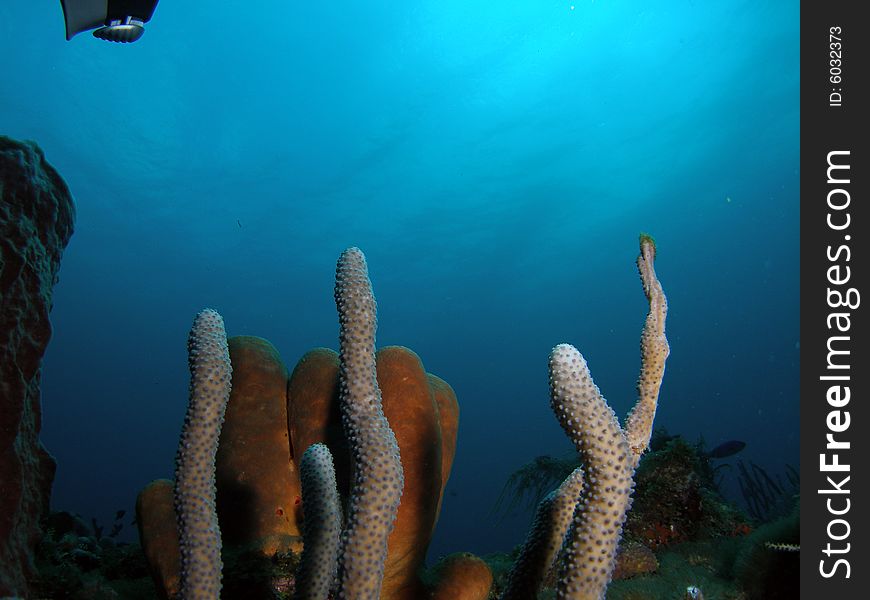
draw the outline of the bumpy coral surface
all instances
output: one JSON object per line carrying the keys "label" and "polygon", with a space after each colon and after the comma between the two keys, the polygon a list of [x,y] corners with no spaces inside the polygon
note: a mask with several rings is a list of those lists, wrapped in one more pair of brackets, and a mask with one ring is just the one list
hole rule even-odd
{"label": "bumpy coral surface", "polygon": [[327,447],[323,444],[314,444],[304,452],[300,465],[304,512],[303,527],[305,546],[296,574],[296,589],[293,600],[326,600],[335,575],[342,519],[332,457]]}
{"label": "bumpy coral surface", "polygon": [[[642,366],[638,384],[639,400],[629,416],[624,431],[592,379],[585,358],[570,344],[558,344],[550,354],[550,391],[551,405],[563,429],[575,446],[585,470],[582,482],[568,488],[577,490],[575,507],[557,559],[558,567],[557,596],[564,600],[599,600],[603,598],[615,567],[616,555],[631,497],[634,469],[648,447],[665,363],[669,350],[664,331],[668,304],[654,270],[655,246],[650,236],[640,235],[640,254],[637,263],[644,291],[651,307],[642,333],[641,354]],[[505,597],[536,596],[544,566],[529,558],[530,549],[542,544],[544,539],[559,540],[563,531],[556,529],[559,519],[546,520],[540,512],[511,576]],[[540,509],[544,515],[550,510],[545,499]],[[540,532],[550,526],[550,532]]]}
{"label": "bumpy coral surface", "polygon": [[660,388],[663,378],[666,360],[669,354],[669,345],[665,335],[665,324],[667,313],[667,299],[653,267],[657,249],[651,236],[643,234],[640,237],[640,254],[637,259],[637,265],[644,291],[650,306],[641,338],[641,370],[638,381],[638,402],[627,417],[625,431],[633,456],[633,467],[637,466],[641,456],[649,446]]}
{"label": "bumpy coral surface", "polygon": [[550,374],[552,406],[562,426],[575,445],[586,467],[586,484],[574,513],[573,522],[565,538],[557,592],[559,597],[573,600],[602,598],[609,584],[624,520],[629,506],[633,472],[631,450],[613,411],[604,400],[591,378],[585,359],[571,345],[563,344],[553,349],[550,360]]}
{"label": "bumpy coral surface", "polygon": [[339,257],[336,274],[335,297],[340,323],[340,394],[344,431],[351,449],[353,480],[346,527],[343,533],[339,569],[338,598],[378,600],[383,576],[383,567],[387,554],[387,538],[393,526],[403,488],[403,472],[396,438],[384,415],[376,375],[375,351],[376,307],[364,256],[358,248],[349,248]]}
{"label": "bumpy coral surface", "polygon": [[219,596],[222,564],[221,559],[221,540],[215,504],[215,459],[221,427],[230,393],[232,371],[223,320],[215,310],[205,309],[196,316],[188,341],[189,364],[191,373],[190,398],[176,458],[175,489],[175,504],[179,530],[181,558],[181,591],[185,600],[213,600]]}
{"label": "bumpy coral surface", "polygon": [[501,600],[523,600],[536,597],[549,571],[553,568],[574,514],[576,503],[582,492],[584,483],[582,468],[577,468],[563,482],[558,489],[550,493],[539,503],[531,529],[511,571]]}

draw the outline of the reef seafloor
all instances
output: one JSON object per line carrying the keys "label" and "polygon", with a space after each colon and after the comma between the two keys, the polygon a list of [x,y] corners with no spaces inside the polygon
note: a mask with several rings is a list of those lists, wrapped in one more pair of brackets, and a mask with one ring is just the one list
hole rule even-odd
{"label": "reef seafloor", "polygon": [[[691,444],[678,437],[643,456],[638,468],[633,507],[628,516],[613,575],[605,596],[609,600],[672,600],[693,598],[689,590],[698,589],[701,598],[717,600],[798,599],[799,537],[798,499],[783,490],[768,522],[761,522],[722,497],[712,476],[711,462],[701,444]],[[58,511],[44,521],[45,536],[39,544],[37,555],[38,575],[34,598],[107,599],[115,598],[148,599],[161,597],[140,544],[116,543],[114,533],[75,515]],[[223,548],[223,598],[292,599],[299,554],[287,550],[266,557],[256,544],[247,547]],[[480,557],[492,575],[491,587],[483,598],[494,599],[502,596],[510,571],[521,550],[520,545],[511,552]],[[423,582],[432,585],[442,577],[440,573],[474,557],[460,554],[443,557],[438,564],[422,573]],[[530,598],[556,598],[553,571],[544,580],[539,594]],[[558,460],[564,469],[572,460]],[[468,597],[457,591],[456,599]]]}
{"label": "reef seafloor", "polygon": [[339,351],[316,347],[288,370],[274,346],[260,336],[227,337],[221,315],[207,308],[195,316],[189,338],[190,398],[177,451],[174,480],[145,481],[135,504],[139,545],[116,541],[126,516],[120,511],[110,528],[67,512],[47,512],[55,464],[39,442],[39,364],[50,334],[47,316],[60,257],[72,230],[74,211],[68,189],[35,145],[0,137],[0,174],[2,246],[3,326],[12,334],[4,348],[2,431],[14,434],[2,440],[3,512],[0,516],[0,597],[93,599],[104,598],[183,598],[433,600],[535,599],[797,598],[799,535],[797,501],[790,488],[755,465],[741,465],[738,480],[746,506],[742,511],[721,494],[722,473],[715,461],[743,448],[739,441],[712,451],[652,428],[669,348],[665,333],[667,300],[654,268],[657,247],[650,236],[641,234],[637,267],[649,308],[642,333],[638,402],[621,424],[595,385],[581,352],[566,343],[553,347],[549,362],[551,408],[575,451],[569,458],[538,457],[510,478],[502,498],[510,509],[524,502],[535,514],[525,542],[510,553],[479,557],[464,552],[444,557],[427,570],[425,560],[454,458],[459,422],[459,403],[449,383],[427,372],[416,353],[399,345],[376,349],[377,304],[363,251],[350,247],[337,260],[334,299],[338,315]]}

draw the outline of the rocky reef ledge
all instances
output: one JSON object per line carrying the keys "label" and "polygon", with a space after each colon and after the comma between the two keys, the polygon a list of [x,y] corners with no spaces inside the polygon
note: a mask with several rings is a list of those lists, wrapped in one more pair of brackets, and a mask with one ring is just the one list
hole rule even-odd
{"label": "rocky reef ledge", "polygon": [[62,253],[72,235],[75,209],[68,187],[56,170],[47,163],[41,150],[34,142],[22,142],[0,135],[0,336],[0,489],[0,596],[28,596],[28,582],[34,574],[33,553],[40,536],[39,519],[47,514],[56,463],[38,439],[41,423],[40,390],[42,358],[51,335],[49,312],[52,306],[52,289],[56,282]]}

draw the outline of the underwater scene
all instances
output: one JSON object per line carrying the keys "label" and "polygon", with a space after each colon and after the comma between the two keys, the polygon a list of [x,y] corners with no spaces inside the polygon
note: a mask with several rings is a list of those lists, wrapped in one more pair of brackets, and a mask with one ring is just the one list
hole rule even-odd
{"label": "underwater scene", "polygon": [[[577,600],[738,600],[799,598],[799,4],[785,1],[650,0],[359,2],[10,1],[0,3],[0,353],[0,599],[192,599]],[[146,11],[141,19],[111,21],[105,10]]]}

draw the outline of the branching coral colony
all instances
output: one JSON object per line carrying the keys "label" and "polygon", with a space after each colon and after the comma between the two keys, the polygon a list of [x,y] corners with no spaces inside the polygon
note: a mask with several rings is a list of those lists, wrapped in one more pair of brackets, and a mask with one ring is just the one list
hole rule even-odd
{"label": "branching coral colony", "polygon": [[[624,521],[631,502],[634,470],[648,445],[669,346],[665,337],[666,299],[654,270],[655,246],[651,237],[641,234],[638,270],[650,307],[641,338],[642,365],[638,385],[639,400],[622,428],[591,378],[585,359],[572,345],[560,344],[552,350],[549,361],[551,407],[581,456],[583,466],[572,473],[559,488],[541,502],[531,531],[511,574],[501,600],[534,599],[548,570],[557,569],[557,597],[566,600],[602,599],[610,581]],[[302,493],[306,509],[302,571],[297,573],[295,599],[326,600],[332,587],[336,597],[348,600],[377,600],[380,596],[388,542],[403,491],[404,474],[396,437],[382,410],[375,363],[376,306],[363,253],[354,247],[342,253],[337,265],[335,297],[340,319],[340,390],[342,423],[352,457],[352,479],[345,526],[339,539],[341,521],[331,455],[324,444],[309,447],[302,459]],[[214,511],[214,451],[229,390],[230,365],[222,323],[218,314],[208,309],[196,317],[189,347],[192,378],[189,409],[179,449],[175,498],[181,550],[181,598],[217,600],[221,584],[220,535]],[[438,587],[455,589],[460,581],[438,582],[433,593],[438,596]]]}
{"label": "branching coral colony", "polygon": [[616,552],[627,511],[630,506],[634,471],[650,440],[660,387],[669,350],[665,332],[667,301],[654,270],[655,246],[651,236],[641,235],[637,263],[644,290],[650,305],[641,340],[641,371],[638,383],[639,398],[623,429],[591,378],[585,359],[572,345],[560,344],[550,354],[550,383],[551,405],[560,423],[579,453],[586,472],[574,471],[556,491],[541,502],[532,529],[511,574],[502,600],[516,600],[535,597],[541,582],[550,568],[558,568],[557,597],[566,600],[590,600],[603,598],[615,565]]}

